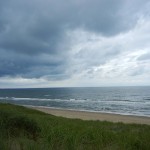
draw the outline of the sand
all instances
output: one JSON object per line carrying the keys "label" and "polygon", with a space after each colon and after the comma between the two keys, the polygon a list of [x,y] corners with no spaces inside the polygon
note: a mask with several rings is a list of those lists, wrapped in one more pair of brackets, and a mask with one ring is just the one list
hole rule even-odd
{"label": "sand", "polygon": [[51,115],[59,116],[67,118],[81,119],[84,120],[92,120],[107,121],[116,122],[131,123],[142,124],[146,124],[150,125],[150,117],[137,116],[123,115],[115,114],[105,113],[93,112],[81,111],[71,110],[59,109],[40,107],[36,107],[32,106],[34,107],[29,107],[43,112],[44,112],[48,114],[53,114]]}

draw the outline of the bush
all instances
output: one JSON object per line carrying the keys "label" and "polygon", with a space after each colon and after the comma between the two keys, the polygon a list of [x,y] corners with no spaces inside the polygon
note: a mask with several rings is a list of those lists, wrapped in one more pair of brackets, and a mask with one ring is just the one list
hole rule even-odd
{"label": "bush", "polygon": [[1,111],[0,114],[0,124],[1,128],[5,128],[8,132],[9,136],[20,136],[22,134],[29,136],[28,137],[33,139],[36,140],[36,138],[37,138],[40,131],[40,129],[36,122],[28,117],[27,116],[15,114],[11,114],[7,112]]}

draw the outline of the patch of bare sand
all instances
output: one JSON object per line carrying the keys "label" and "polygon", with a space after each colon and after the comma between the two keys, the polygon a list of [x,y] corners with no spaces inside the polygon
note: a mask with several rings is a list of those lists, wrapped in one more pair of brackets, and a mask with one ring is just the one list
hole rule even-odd
{"label": "patch of bare sand", "polygon": [[124,115],[114,114],[106,113],[92,112],[80,111],[72,110],[58,109],[50,108],[40,107],[36,107],[32,106],[34,107],[29,107],[43,112],[44,112],[48,114],[53,114],[51,115],[59,116],[67,118],[81,119],[84,120],[96,120],[105,121],[118,122],[129,123],[146,124],[150,125],[150,117],[136,116]]}

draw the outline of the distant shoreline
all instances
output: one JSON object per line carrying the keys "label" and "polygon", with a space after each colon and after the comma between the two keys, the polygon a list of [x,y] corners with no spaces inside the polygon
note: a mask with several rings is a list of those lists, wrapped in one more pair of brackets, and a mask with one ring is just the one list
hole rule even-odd
{"label": "distant shoreline", "polygon": [[44,112],[48,114],[53,114],[51,115],[59,116],[67,118],[77,119],[88,120],[94,120],[105,121],[116,122],[131,123],[142,124],[146,124],[150,125],[150,117],[141,116],[125,115],[116,114],[110,113],[92,112],[84,111],[73,110],[61,109],[50,108],[46,107],[34,106],[25,106],[27,107],[38,110]]}

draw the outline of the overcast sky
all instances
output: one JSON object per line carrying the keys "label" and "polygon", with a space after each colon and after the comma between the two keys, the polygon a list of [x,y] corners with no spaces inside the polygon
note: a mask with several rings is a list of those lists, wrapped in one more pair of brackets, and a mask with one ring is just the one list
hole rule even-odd
{"label": "overcast sky", "polygon": [[150,4],[150,0],[0,0],[0,88],[33,87],[49,87],[84,86],[111,86],[144,85],[150,85]]}

